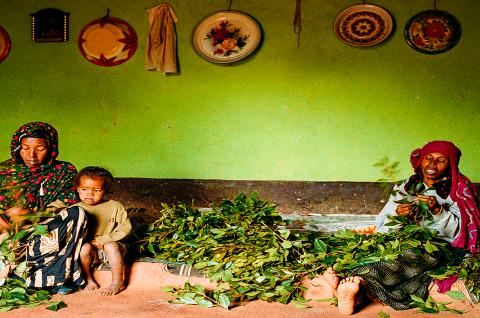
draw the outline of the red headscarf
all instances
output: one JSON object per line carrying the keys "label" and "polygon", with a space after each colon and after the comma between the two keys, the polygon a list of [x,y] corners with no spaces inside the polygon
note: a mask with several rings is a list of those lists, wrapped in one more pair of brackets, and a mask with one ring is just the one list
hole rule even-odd
{"label": "red headscarf", "polygon": [[480,248],[478,232],[480,228],[480,214],[477,202],[477,192],[475,187],[467,177],[460,173],[458,166],[462,152],[452,142],[446,141],[432,141],[420,148],[413,151],[410,156],[410,161],[415,171],[417,171],[424,157],[429,153],[441,153],[447,157],[449,162],[452,185],[450,195],[453,201],[457,203],[461,216],[461,229],[456,239],[452,242],[452,246],[467,249],[471,252],[479,252]]}

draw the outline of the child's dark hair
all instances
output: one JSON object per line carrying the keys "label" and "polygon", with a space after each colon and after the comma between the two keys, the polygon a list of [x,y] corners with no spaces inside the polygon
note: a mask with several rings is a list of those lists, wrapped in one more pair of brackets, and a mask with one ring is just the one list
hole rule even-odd
{"label": "child's dark hair", "polygon": [[107,170],[101,167],[95,166],[88,166],[79,171],[76,175],[74,179],[74,184],[78,187],[80,183],[80,178],[83,177],[94,178],[98,178],[103,179],[104,183],[103,184],[104,189],[106,193],[110,193],[111,191],[111,187],[113,183],[113,177],[111,173]]}

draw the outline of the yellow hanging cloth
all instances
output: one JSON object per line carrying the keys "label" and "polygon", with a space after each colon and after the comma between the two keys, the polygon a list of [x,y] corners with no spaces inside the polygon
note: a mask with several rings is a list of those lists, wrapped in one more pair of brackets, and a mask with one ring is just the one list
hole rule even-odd
{"label": "yellow hanging cloth", "polygon": [[162,71],[165,73],[177,73],[177,49],[175,24],[178,20],[171,6],[166,2],[147,10],[149,21],[149,29],[146,56],[146,63],[145,68],[148,70],[153,70]]}

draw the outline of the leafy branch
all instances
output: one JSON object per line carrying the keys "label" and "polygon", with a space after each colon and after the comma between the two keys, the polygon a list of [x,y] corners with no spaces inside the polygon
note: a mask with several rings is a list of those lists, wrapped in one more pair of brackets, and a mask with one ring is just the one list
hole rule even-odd
{"label": "leafy branch", "polygon": [[414,295],[411,295],[412,300],[412,304],[419,309],[420,312],[431,313],[449,312],[457,314],[462,314],[465,312],[464,311],[452,308],[450,308],[446,305],[450,304],[450,302],[437,302],[430,296],[429,295],[425,301],[421,298]]}
{"label": "leafy branch", "polygon": [[35,307],[41,304],[48,304],[47,309],[55,311],[66,306],[63,302],[47,302],[51,299],[51,295],[49,291],[32,289],[25,286],[24,282],[10,277],[11,273],[25,279],[27,271],[27,263],[25,259],[25,255],[27,247],[26,243],[34,236],[39,235],[43,235],[48,233],[46,226],[37,223],[42,217],[46,217],[50,213],[39,213],[25,216],[27,222],[32,223],[26,226],[21,226],[13,223],[12,226],[0,235],[0,312],[3,312],[22,307],[28,308]]}
{"label": "leafy branch", "polygon": [[399,166],[400,162],[399,161],[391,162],[390,163],[390,159],[386,156],[377,162],[372,165],[375,167],[380,168],[381,172],[384,177],[377,180],[379,182],[394,182],[398,181]]}

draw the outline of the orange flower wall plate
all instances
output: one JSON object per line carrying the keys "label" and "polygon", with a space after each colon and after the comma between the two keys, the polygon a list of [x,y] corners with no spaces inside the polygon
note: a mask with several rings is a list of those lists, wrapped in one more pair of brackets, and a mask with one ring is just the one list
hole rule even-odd
{"label": "orange flower wall plate", "polygon": [[10,39],[10,38],[7,32],[4,28],[0,26],[0,62],[1,62],[6,59],[10,51],[11,44]]}
{"label": "orange flower wall plate", "polygon": [[120,19],[111,17],[107,17],[92,21],[81,30],[79,37],[78,44],[81,54],[89,61],[94,64],[102,66],[115,66],[123,63],[130,59],[134,54],[137,48],[137,35],[133,28],[126,22]]}
{"label": "orange flower wall plate", "polygon": [[444,11],[436,10],[427,10],[414,15],[407,23],[404,30],[404,35],[407,42],[411,47],[419,52],[427,54],[437,54],[446,52],[455,46],[459,41],[461,34],[461,26],[457,19],[452,15]]}
{"label": "orange flower wall plate", "polygon": [[219,11],[202,20],[195,28],[192,35],[192,46],[199,56],[212,63],[231,63],[239,61],[245,58],[255,51],[259,44],[261,39],[261,31],[257,22],[251,17],[243,12],[235,11]]}
{"label": "orange flower wall plate", "polygon": [[340,40],[349,45],[360,47],[377,45],[386,40],[390,35],[393,29],[393,19],[389,12],[381,7],[369,4],[362,4],[349,7],[338,14],[334,21],[334,31],[336,35]]}

